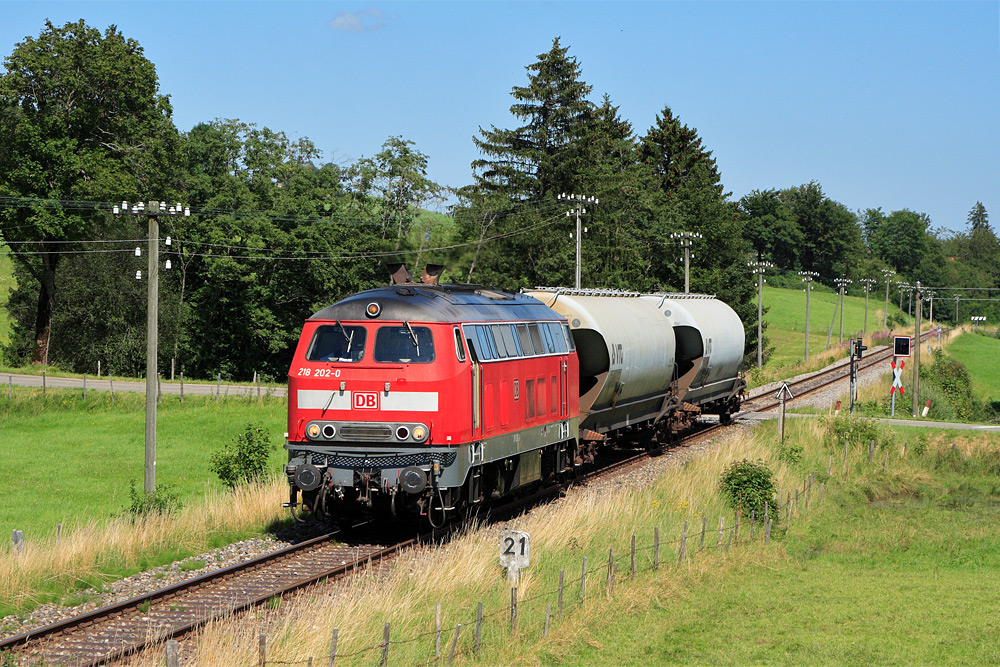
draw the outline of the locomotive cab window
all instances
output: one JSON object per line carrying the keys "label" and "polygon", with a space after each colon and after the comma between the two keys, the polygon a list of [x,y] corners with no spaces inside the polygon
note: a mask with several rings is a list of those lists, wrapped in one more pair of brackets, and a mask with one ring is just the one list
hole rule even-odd
{"label": "locomotive cab window", "polygon": [[432,334],[428,327],[405,325],[401,326],[384,326],[378,329],[375,340],[374,353],[374,361],[384,363],[431,363],[434,359],[434,346]]}
{"label": "locomotive cab window", "polygon": [[466,359],[465,349],[463,343],[461,330],[457,327],[454,327],[454,332],[456,351],[457,358],[459,362],[464,362]]}
{"label": "locomotive cab window", "polygon": [[362,326],[356,326],[336,324],[318,326],[306,352],[306,359],[313,362],[326,361],[352,363],[360,361],[364,355],[367,330]]}

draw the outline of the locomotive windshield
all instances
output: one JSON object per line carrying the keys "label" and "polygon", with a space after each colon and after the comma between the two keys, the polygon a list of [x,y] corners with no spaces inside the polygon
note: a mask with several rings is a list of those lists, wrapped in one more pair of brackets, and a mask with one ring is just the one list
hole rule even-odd
{"label": "locomotive windshield", "polygon": [[332,361],[350,363],[360,361],[364,355],[367,330],[362,326],[346,326],[338,322],[336,325],[324,325],[317,327],[306,353],[307,361]]}
{"label": "locomotive windshield", "polygon": [[382,326],[376,333],[374,352],[374,358],[375,362],[392,363],[431,363],[434,359],[434,347],[432,333],[427,327],[412,326],[405,322],[403,326]]}

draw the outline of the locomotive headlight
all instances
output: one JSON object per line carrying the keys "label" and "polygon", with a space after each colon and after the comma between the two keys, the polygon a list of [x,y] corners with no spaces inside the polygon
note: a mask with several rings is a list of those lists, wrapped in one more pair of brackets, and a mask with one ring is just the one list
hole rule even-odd
{"label": "locomotive headlight", "polygon": [[405,426],[399,426],[396,430],[396,436],[398,440],[404,440],[409,439],[410,433],[409,429]]}
{"label": "locomotive headlight", "polygon": [[307,427],[306,432],[307,436],[311,438],[311,439],[315,439],[319,437],[321,430],[319,424],[311,424]]}
{"label": "locomotive headlight", "polygon": [[366,314],[369,318],[373,318],[378,317],[381,311],[381,308],[379,304],[374,302],[367,304],[366,310]]}
{"label": "locomotive headlight", "polygon": [[423,426],[415,426],[412,431],[412,435],[413,439],[419,442],[424,441],[427,436],[427,429]]}
{"label": "locomotive headlight", "polygon": [[336,429],[334,425],[330,424],[327,424],[322,427],[322,433],[325,439],[333,439],[336,434]]}

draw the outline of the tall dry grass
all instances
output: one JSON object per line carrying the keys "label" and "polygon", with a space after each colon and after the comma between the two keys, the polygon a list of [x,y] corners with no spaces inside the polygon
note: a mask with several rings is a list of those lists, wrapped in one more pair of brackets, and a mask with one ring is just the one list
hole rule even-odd
{"label": "tall dry grass", "polygon": [[[440,548],[423,548],[404,554],[386,573],[369,575],[285,600],[279,610],[260,609],[237,618],[218,621],[203,630],[190,664],[209,666],[255,663],[260,632],[268,633],[268,660],[304,663],[310,656],[323,663],[329,651],[332,629],[338,628],[338,665],[369,665],[378,662],[383,624],[389,621],[392,631],[391,664],[419,664],[433,662],[435,604],[442,603],[442,624],[446,629],[464,623],[458,651],[468,651],[473,638],[476,601],[483,601],[487,621],[484,627],[485,665],[530,661],[532,641],[512,640],[506,628],[510,589],[498,562],[499,532],[507,527],[531,533],[531,566],[522,572],[517,595],[523,600],[549,593],[557,586],[559,569],[565,569],[567,582],[578,579],[583,556],[589,556],[588,602],[582,613],[592,622],[602,614],[603,589],[609,547],[624,555],[626,569],[630,536],[639,534],[644,561],[648,567],[653,526],[660,527],[664,567],[657,573],[656,596],[669,596],[679,580],[700,572],[710,577],[711,564],[694,564],[684,568],[668,568],[665,564],[678,558],[673,542],[686,519],[700,528],[703,514],[711,530],[717,530],[719,517],[725,515],[730,527],[733,513],[719,496],[718,481],[722,472],[731,462],[746,459],[765,459],[776,473],[777,483],[786,489],[801,483],[796,474],[775,459],[773,438],[738,430],[679,469],[671,470],[647,488],[631,489],[606,485],[574,491],[568,499],[553,503],[503,525],[482,526]],[[533,601],[522,623],[542,624],[545,604]],[[132,664],[151,667],[162,662],[162,649],[136,658]],[[567,583],[566,604],[569,609],[579,606],[579,582]],[[648,604],[649,590],[632,599],[615,597],[629,604]],[[443,640],[445,655],[450,647],[451,634],[447,631]],[[573,620],[559,632],[572,632]]]}
{"label": "tall dry grass", "polygon": [[16,552],[9,543],[0,549],[0,602],[22,608],[31,606],[61,588],[71,587],[80,582],[107,579],[108,571],[127,571],[160,553],[181,551],[196,552],[206,549],[214,536],[256,530],[284,516],[281,506],[287,495],[287,481],[277,478],[267,484],[254,487],[241,487],[232,492],[206,488],[204,500],[184,508],[174,515],[151,515],[137,518],[121,517],[100,521],[95,520],[65,526],[61,539],[53,535],[25,542],[23,552]]}

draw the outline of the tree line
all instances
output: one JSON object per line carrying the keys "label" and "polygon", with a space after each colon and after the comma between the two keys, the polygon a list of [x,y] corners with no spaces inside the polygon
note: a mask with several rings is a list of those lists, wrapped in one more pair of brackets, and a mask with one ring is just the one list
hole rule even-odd
{"label": "tree line", "polygon": [[1000,287],[1000,248],[981,203],[971,212],[966,233],[932,230],[927,216],[906,210],[853,212],[826,196],[818,183],[751,193],[736,201],[726,192],[715,160],[697,132],[665,105],[652,126],[639,135],[606,94],[595,103],[578,62],[557,39],[526,68],[527,81],[511,89],[514,128],[482,127],[473,139],[482,156],[470,165],[470,184],[447,189],[427,178],[428,156],[403,137],[389,136],[378,152],[347,165],[325,162],[313,142],[237,119],[215,119],[181,133],[173,123],[171,105],[140,45],[113,26],[101,31],[80,21],[45,29],[15,46],[0,77],[0,235],[15,261],[16,286],[8,303],[14,334],[3,352],[7,364],[52,363],[81,373],[93,370],[99,360],[119,374],[141,375],[144,367],[146,282],[135,278],[146,262],[132,253],[144,236],[144,218],[112,215],[109,203],[157,198],[189,205],[195,214],[161,219],[162,258],[171,260],[171,271],[160,271],[160,363],[175,361],[188,377],[284,376],[302,321],[314,312],[351,293],[387,282],[386,264],[403,260],[415,274],[426,264],[443,264],[447,282],[475,282],[506,288],[574,284],[576,220],[562,194],[583,194],[599,203],[586,205],[581,261],[584,286],[640,291],[680,291],[684,284],[681,250],[670,238],[676,232],[700,232],[691,274],[691,291],[716,294],[735,308],[746,325],[749,355],[757,350],[755,291],[747,260],[769,260],[785,271],[816,270],[828,285],[838,276],[881,278],[884,267],[909,280],[968,287]]}

